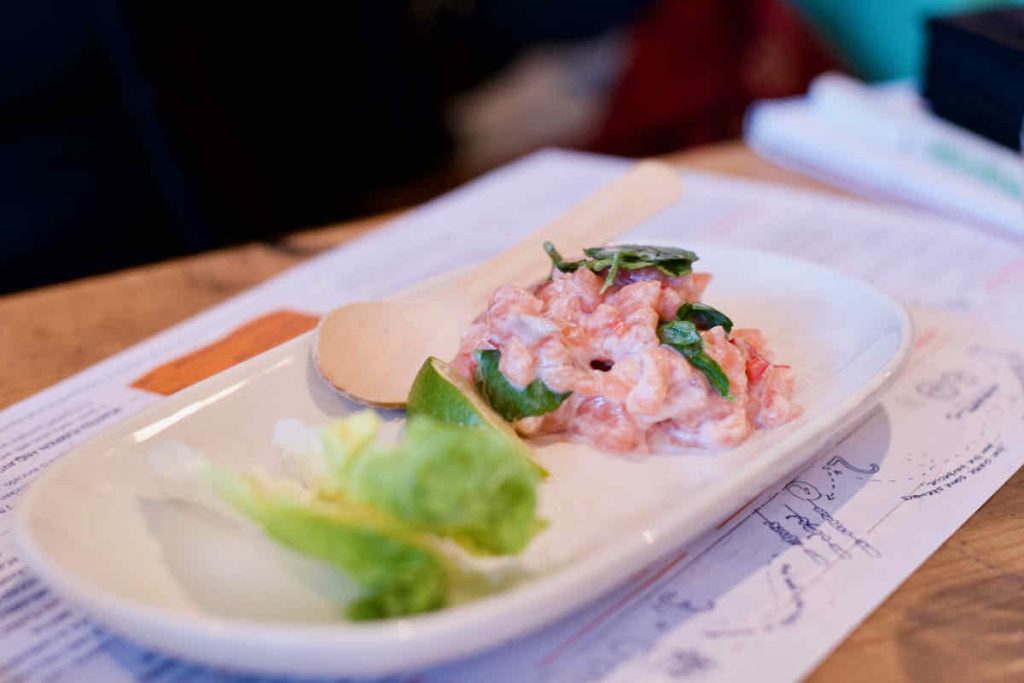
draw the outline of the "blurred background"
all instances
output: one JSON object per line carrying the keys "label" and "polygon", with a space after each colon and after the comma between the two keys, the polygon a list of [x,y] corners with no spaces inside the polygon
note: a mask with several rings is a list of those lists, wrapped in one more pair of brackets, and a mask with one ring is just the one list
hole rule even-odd
{"label": "blurred background", "polygon": [[210,3],[98,0],[35,0],[0,6],[0,292],[8,292],[243,241],[272,238],[296,230],[415,203],[540,147],[554,145],[629,156],[655,155],[740,136],[745,109],[756,99],[802,94],[816,74],[835,69],[869,81],[919,77],[926,17],[1009,3],[980,0],[352,0],[332,3]]}

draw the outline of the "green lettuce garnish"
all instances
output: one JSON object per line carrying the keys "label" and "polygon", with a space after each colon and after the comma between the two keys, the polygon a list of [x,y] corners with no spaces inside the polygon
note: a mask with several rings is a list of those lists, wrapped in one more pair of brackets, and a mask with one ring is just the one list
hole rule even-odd
{"label": "green lettuce garnish", "polygon": [[423,415],[411,416],[398,443],[388,444],[379,439],[383,424],[375,413],[365,410],[327,426],[311,452],[289,454],[303,481],[246,473],[211,463],[184,445],[151,453],[151,465],[163,479],[199,485],[257,524],[280,544],[326,562],[348,577],[362,592],[347,610],[351,619],[377,619],[425,612],[445,606],[452,568],[444,561],[437,542],[446,537],[473,553],[506,555],[520,552],[544,523],[536,517],[538,470],[524,454],[522,444],[495,429],[451,425]]}
{"label": "green lettuce garnish", "polygon": [[538,470],[523,454],[521,446],[496,430],[451,425],[423,415],[409,417],[402,440],[395,446],[338,437],[347,420],[343,420],[326,430],[324,455],[337,468],[345,496],[375,507],[416,530],[450,538],[471,552],[502,555],[519,553],[542,525],[536,517]]}
{"label": "green lettuce garnish", "polygon": [[446,601],[448,579],[445,566],[440,556],[422,539],[370,508],[349,503],[331,503],[307,500],[254,478],[227,469],[211,468],[209,476],[212,487],[219,497],[262,527],[269,536],[288,547],[326,562],[341,572],[362,589],[362,595],[348,606],[346,615],[355,620],[378,619],[426,612],[443,607]]}

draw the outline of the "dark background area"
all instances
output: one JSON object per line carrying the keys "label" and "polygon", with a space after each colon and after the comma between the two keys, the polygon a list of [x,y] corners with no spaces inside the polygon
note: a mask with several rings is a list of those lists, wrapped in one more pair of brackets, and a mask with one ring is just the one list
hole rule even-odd
{"label": "dark background area", "polygon": [[738,135],[743,108],[755,98],[800,93],[815,74],[839,64],[782,4],[773,0],[537,0],[458,2],[348,2],[259,6],[252,4],[38,0],[0,6],[0,259],[0,292],[17,290],[252,239],[269,239],[287,232],[422,200],[483,169],[460,167],[450,111],[452,100],[485,84],[531,46],[572,43],[617,31],[620,60],[592,128],[568,144],[596,151],[633,155],[653,154]]}

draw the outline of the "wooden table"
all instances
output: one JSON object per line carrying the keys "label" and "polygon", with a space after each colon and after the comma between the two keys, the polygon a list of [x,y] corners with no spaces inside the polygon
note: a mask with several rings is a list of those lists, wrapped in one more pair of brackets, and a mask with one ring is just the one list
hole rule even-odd
{"label": "wooden table", "polygon": [[[812,674],[810,681],[1024,681],[1024,472],[1019,472],[994,496]],[[388,218],[384,216],[304,232],[272,244],[256,243],[35,290],[0,298],[0,409],[9,405],[308,258],[374,228]],[[740,144],[731,143],[673,155],[666,159],[681,166],[832,191],[824,185],[761,161]]]}

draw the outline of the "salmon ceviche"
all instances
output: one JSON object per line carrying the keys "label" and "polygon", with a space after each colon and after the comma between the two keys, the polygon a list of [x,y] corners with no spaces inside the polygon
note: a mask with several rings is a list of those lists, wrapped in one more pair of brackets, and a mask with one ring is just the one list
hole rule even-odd
{"label": "salmon ceviche", "polygon": [[755,430],[777,427],[797,417],[802,410],[794,401],[794,376],[789,365],[777,363],[760,330],[735,328],[727,315],[701,302],[712,275],[691,270],[698,256],[688,250],[640,245],[587,248],[584,259],[567,262],[550,243],[544,245],[554,265],[549,280],[529,289],[506,285],[493,292],[485,310],[464,333],[452,368],[474,384],[493,407],[524,436],[556,434],[572,435],[609,451],[641,453],[691,447],[719,449],[738,445]]}

